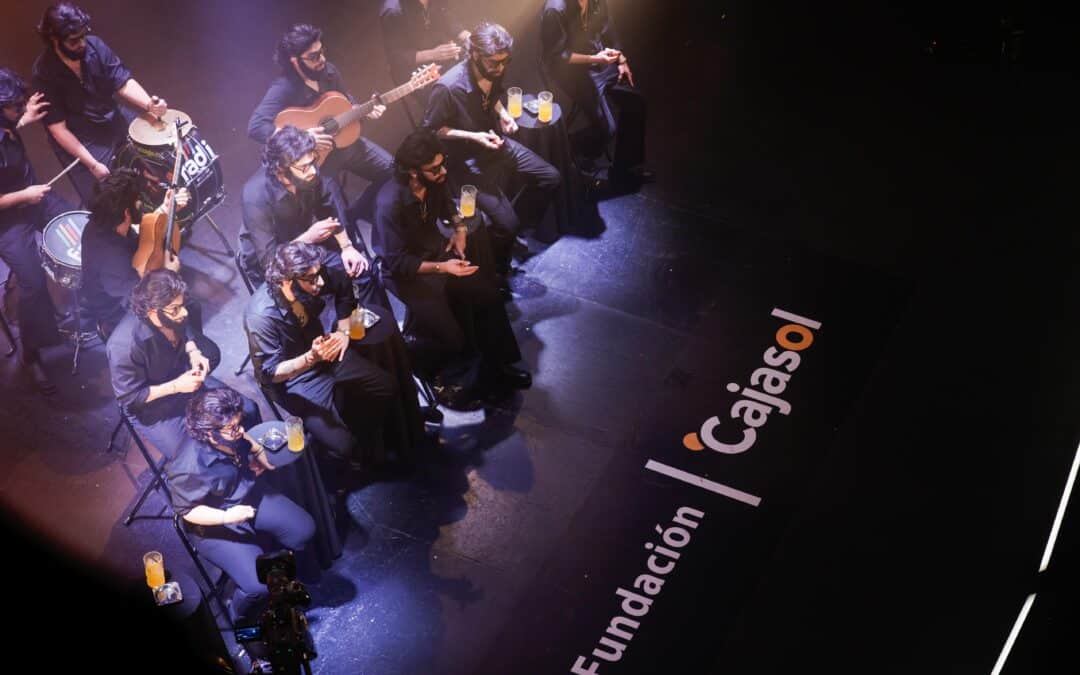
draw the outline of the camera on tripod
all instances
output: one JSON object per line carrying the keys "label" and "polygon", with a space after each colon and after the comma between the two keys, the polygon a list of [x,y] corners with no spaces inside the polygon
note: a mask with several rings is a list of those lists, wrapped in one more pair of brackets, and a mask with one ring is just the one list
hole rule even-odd
{"label": "camera on tripod", "polygon": [[310,605],[310,595],[302,583],[296,579],[296,568],[295,557],[291,551],[285,550],[278,553],[259,555],[256,560],[257,579],[268,587],[269,595],[267,606],[260,615],[258,625],[237,627],[234,634],[239,643],[261,643],[265,646],[271,670],[266,670],[256,664],[251,673],[263,673],[270,672],[280,675],[298,675],[302,672],[310,675],[311,671],[309,662],[317,656],[303,609]]}

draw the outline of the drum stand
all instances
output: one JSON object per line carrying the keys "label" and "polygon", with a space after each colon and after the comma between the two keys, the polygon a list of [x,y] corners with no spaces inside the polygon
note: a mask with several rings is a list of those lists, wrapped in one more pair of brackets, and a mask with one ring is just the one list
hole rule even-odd
{"label": "drum stand", "polygon": [[[213,219],[208,212],[202,216],[210,225],[225,247],[227,255],[231,258],[235,257],[235,253],[220,227],[218,225]],[[194,227],[194,222],[192,222],[192,230]]]}
{"label": "drum stand", "polygon": [[82,331],[81,297],[78,288],[71,288],[71,292],[74,305],[74,325],[73,329],[58,329],[58,332],[74,344],[74,350],[71,374],[76,375],[78,371],[78,362],[81,348],[84,344],[88,344],[98,337],[98,333],[91,331]]}

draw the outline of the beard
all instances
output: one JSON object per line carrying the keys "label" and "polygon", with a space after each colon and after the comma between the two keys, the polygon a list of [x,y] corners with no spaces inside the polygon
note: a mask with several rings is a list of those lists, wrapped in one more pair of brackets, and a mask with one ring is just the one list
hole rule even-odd
{"label": "beard", "polygon": [[218,430],[210,431],[210,439],[212,443],[229,448],[231,450],[238,455],[243,448],[246,441],[242,436],[237,439],[227,439],[222,436]]}
{"label": "beard", "polygon": [[185,334],[185,329],[187,321],[186,317],[178,321],[171,319],[163,313],[159,311],[159,319],[163,327],[173,331],[178,336],[182,338]]}
{"label": "beard", "polygon": [[422,170],[417,173],[417,178],[422,186],[427,189],[437,189],[444,185],[446,180],[447,174],[443,172],[437,179],[429,179],[426,173],[425,174]]}
{"label": "beard", "polygon": [[491,71],[487,70],[483,64],[479,59],[475,59],[473,62],[478,74],[483,78],[497,85],[502,81],[506,69],[504,68],[501,73],[496,74]]}
{"label": "beard", "polygon": [[325,61],[322,69],[318,70],[311,68],[301,59],[297,57],[297,66],[303,76],[307,79],[314,81],[320,81],[326,73]]}
{"label": "beard", "polygon": [[317,300],[317,295],[313,295],[301,288],[299,283],[294,280],[292,287],[292,292],[297,301],[307,309],[313,305]]}
{"label": "beard", "polygon": [[58,48],[64,56],[71,60],[80,61],[85,55],[86,51],[86,47],[84,47],[80,50],[73,50],[66,47],[62,41],[58,41],[57,44]]}

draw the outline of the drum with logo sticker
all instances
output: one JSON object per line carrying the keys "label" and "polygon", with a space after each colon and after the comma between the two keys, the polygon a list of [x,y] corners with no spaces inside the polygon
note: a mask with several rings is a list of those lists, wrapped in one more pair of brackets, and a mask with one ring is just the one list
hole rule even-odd
{"label": "drum with logo sticker", "polygon": [[44,227],[41,250],[42,264],[49,278],[65,289],[78,289],[81,285],[81,262],[82,234],[89,219],[90,211],[69,211],[56,216]]}
{"label": "drum with logo sticker", "polygon": [[182,151],[184,155],[180,165],[179,185],[191,192],[191,199],[186,207],[178,211],[176,217],[178,226],[186,230],[191,223],[206,214],[225,200],[224,180],[219,158],[208,142],[203,139],[187,114],[170,108],[159,121],[146,115],[137,118],[130,123],[127,140],[118,150],[112,162],[112,169],[130,168],[141,176],[141,203],[144,214],[154,210],[162,203],[167,187],[172,181],[172,168],[174,163],[173,138],[176,120],[181,120]]}

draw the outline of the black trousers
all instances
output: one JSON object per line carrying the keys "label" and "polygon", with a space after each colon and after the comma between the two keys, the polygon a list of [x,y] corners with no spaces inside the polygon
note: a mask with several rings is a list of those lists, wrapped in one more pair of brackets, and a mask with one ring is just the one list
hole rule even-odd
{"label": "black trousers", "polygon": [[521,354],[502,300],[498,293],[498,280],[495,274],[492,251],[486,228],[480,227],[467,237],[466,258],[480,269],[472,275],[463,277],[439,274],[418,275],[405,281],[388,280],[389,289],[408,307],[404,331],[415,338],[417,367],[424,376],[439,375],[444,382],[469,388],[486,379],[488,373],[500,366],[513,363],[521,359]]}
{"label": "black trousers", "polygon": [[[111,162],[116,150],[127,138],[127,127],[136,115],[121,105],[118,114],[110,124],[102,126],[93,136],[78,137],[86,149],[100,162],[112,169]],[[87,207],[94,190],[97,180],[81,162],[67,174],[80,198],[82,207]],[[49,133],[48,141],[61,165],[65,167],[75,158],[61,148]]]}
{"label": "black trousers", "polygon": [[588,123],[584,133],[574,137],[576,151],[586,159],[597,159],[603,152],[605,147],[614,141],[613,168],[616,172],[624,172],[640,165],[644,160],[644,147],[646,112],[646,101],[638,89],[618,82],[618,67],[610,64],[602,68],[575,67],[569,66],[554,75],[556,81],[581,109]]}
{"label": "black trousers", "polygon": [[359,355],[350,346],[342,361],[321,365],[285,382],[284,399],[280,402],[288,412],[303,419],[305,430],[310,432],[334,459],[345,461],[362,459],[364,449],[376,456],[382,456],[383,428],[389,405],[399,394],[396,377]]}
{"label": "black trousers", "polygon": [[[540,220],[552,195],[561,183],[561,175],[557,169],[525,146],[507,137],[501,149],[460,165],[453,178],[453,191],[460,190],[461,184],[472,184],[478,188],[477,206],[491,221],[491,244],[497,273],[504,274],[509,271],[511,250],[516,236],[524,224],[518,214],[524,215],[526,225],[533,225]],[[515,207],[504,191],[511,185],[522,185],[525,191]]]}
{"label": "black trousers", "polygon": [[359,241],[359,235],[354,226],[356,220],[361,218],[372,223],[374,218],[374,201],[379,189],[393,174],[393,158],[387,150],[362,136],[352,145],[332,151],[321,169],[327,175],[335,178],[343,170],[366,179],[370,183],[356,200],[348,206],[347,216],[349,221],[347,225],[350,235],[354,241]]}
{"label": "black trousers", "polygon": [[[241,625],[254,621],[261,604],[269,597],[267,587],[258,581],[255,560],[264,552],[253,534],[241,534],[225,527],[197,527],[189,524],[187,527],[201,555],[224,571],[237,586],[232,599],[237,623]],[[315,533],[315,524],[310,514],[286,496],[268,489],[257,495],[249,495],[250,503],[256,510],[253,526],[255,531],[271,535],[284,547],[293,551],[302,551]]]}
{"label": "black trousers", "polygon": [[34,235],[56,216],[71,209],[63,199],[49,193],[39,204],[30,209],[24,209],[27,221],[0,225],[0,258],[8,265],[15,277],[18,292],[17,307],[17,317],[24,358],[31,358],[36,355],[38,348],[58,343],[60,339],[57,329],[54,306],[47,290],[45,272],[43,268],[40,250]]}

